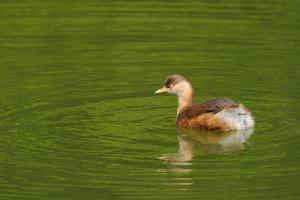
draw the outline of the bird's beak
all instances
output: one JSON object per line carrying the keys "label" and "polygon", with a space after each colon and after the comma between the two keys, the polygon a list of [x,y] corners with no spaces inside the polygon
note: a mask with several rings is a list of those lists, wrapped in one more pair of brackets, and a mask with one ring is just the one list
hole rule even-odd
{"label": "bird's beak", "polygon": [[155,94],[157,94],[165,92],[169,89],[165,87],[160,88],[159,90],[155,91]]}

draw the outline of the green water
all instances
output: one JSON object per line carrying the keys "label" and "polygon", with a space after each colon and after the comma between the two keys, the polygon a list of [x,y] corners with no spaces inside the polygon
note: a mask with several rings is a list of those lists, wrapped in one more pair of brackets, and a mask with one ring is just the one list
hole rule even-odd
{"label": "green water", "polygon": [[[65,200],[120,199],[125,200],[138,199],[205,199],[240,200],[267,199],[290,200],[299,199],[300,173],[300,127],[299,123],[300,73],[300,3],[295,0],[257,0],[249,1],[235,0],[221,1],[217,0],[169,1],[158,0],[146,1],[127,1],[123,0],[101,1],[60,0],[55,1],[21,0],[1,0],[0,6],[0,200]],[[162,84],[164,77],[175,73],[181,74],[191,81],[196,91],[196,100],[200,102],[214,97],[225,96],[243,103],[252,110],[256,118],[255,130],[224,134],[175,129],[177,99],[173,96],[153,94]]]}

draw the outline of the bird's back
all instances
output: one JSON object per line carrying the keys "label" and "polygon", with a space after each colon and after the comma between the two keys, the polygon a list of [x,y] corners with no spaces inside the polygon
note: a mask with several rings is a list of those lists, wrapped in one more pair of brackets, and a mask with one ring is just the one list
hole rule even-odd
{"label": "bird's back", "polygon": [[200,104],[194,104],[185,109],[177,115],[177,125],[183,127],[198,128],[202,129],[221,130],[238,130],[242,129],[247,128],[254,125],[254,122],[251,115],[249,111],[248,111],[241,105],[237,104],[233,101],[229,99],[223,98],[219,98],[213,99]]}
{"label": "bird's back", "polygon": [[185,109],[177,115],[177,120],[188,118],[186,119],[190,119],[198,116],[202,114],[209,113],[213,113],[215,114],[227,107],[236,107],[239,105],[235,103],[232,100],[224,98],[218,98],[216,99],[212,99],[200,104],[194,104]]}

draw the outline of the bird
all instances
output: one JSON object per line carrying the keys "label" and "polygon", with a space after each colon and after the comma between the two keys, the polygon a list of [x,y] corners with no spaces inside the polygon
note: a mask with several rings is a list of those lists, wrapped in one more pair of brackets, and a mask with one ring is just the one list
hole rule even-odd
{"label": "bird", "polygon": [[175,74],[175,75],[166,76],[163,87],[154,92],[157,94],[162,93],[167,93],[175,95],[178,97],[178,105],[176,117],[176,125],[181,128],[186,128],[207,130],[228,131],[242,130],[254,127],[255,123],[254,118],[251,112],[245,107],[241,104],[237,104],[232,100],[227,98],[221,97],[209,100],[199,104],[193,102],[193,97],[194,92],[191,83],[187,80],[181,75]]}

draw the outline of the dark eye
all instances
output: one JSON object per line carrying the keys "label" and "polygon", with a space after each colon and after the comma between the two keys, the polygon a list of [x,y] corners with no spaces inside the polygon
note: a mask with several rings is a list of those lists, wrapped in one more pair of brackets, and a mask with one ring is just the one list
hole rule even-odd
{"label": "dark eye", "polygon": [[173,87],[173,84],[172,84],[174,80],[172,79],[168,79],[165,84],[166,87],[169,88]]}

